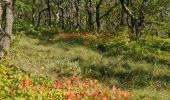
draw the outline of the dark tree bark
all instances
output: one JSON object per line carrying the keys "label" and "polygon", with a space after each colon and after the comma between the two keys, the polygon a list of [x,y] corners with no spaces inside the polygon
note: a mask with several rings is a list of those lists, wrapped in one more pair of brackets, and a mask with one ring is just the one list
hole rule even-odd
{"label": "dark tree bark", "polygon": [[47,6],[48,16],[47,20],[48,18],[48,25],[51,26],[51,9],[50,0],[47,0]]}
{"label": "dark tree bark", "polygon": [[93,16],[93,12],[92,1],[90,0],[86,0],[86,8],[88,19],[87,18],[88,23],[87,21],[88,25],[86,26],[88,26],[88,30],[91,31],[95,30],[94,29]]}
{"label": "dark tree bark", "polygon": [[100,30],[101,25],[100,20],[100,7],[103,1],[104,0],[100,0],[98,4],[97,2],[96,9],[96,20],[97,28],[97,32],[101,31]]}
{"label": "dark tree bark", "polygon": [[79,0],[75,0],[75,3],[74,1],[76,12],[75,11],[76,23],[76,29],[80,28],[79,19],[79,3],[80,1]]}
{"label": "dark tree bark", "polygon": [[3,11],[2,4],[3,3],[0,3],[0,33],[2,30],[1,24]]}
{"label": "dark tree bark", "polygon": [[59,17],[61,17],[59,19],[61,20],[59,21],[61,25],[61,28],[64,29],[65,28],[64,19],[64,9],[62,7],[58,6],[60,11]]}
{"label": "dark tree bark", "polygon": [[44,9],[39,12],[38,19],[37,27],[39,27],[40,26],[41,16],[47,9],[48,11],[48,8],[46,8]]}
{"label": "dark tree bark", "polygon": [[34,27],[35,23],[35,10],[36,12],[35,8],[35,4],[36,0],[33,0],[32,3],[32,23]]}
{"label": "dark tree bark", "polygon": [[[132,31],[134,28],[136,36],[139,37],[142,35],[142,27],[144,24],[144,9],[146,5],[146,2],[147,4],[148,0],[143,0],[142,5],[141,3],[140,11],[137,13],[140,13],[136,15],[131,12],[133,11],[130,10],[125,2],[125,0],[120,0],[120,2],[122,6],[122,8],[127,14],[130,18],[131,22],[131,26],[132,30],[131,28]],[[132,2],[130,3],[132,7],[133,8],[134,8]]]}
{"label": "dark tree bark", "polygon": [[61,17],[60,15],[61,21],[61,25],[63,30],[65,28],[64,19],[64,9],[62,8],[60,8],[61,12]]}
{"label": "dark tree bark", "polygon": [[121,12],[120,17],[121,15],[120,20],[120,24],[121,26],[125,25],[124,20],[125,16],[124,15],[124,10],[122,8]]}
{"label": "dark tree bark", "polygon": [[15,10],[16,0],[13,0],[13,6],[12,4],[13,9],[13,13]]}

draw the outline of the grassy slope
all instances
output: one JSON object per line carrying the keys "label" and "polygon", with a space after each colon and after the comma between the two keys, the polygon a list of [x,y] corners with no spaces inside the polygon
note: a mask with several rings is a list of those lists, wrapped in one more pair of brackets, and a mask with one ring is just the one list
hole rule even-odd
{"label": "grassy slope", "polygon": [[[71,43],[68,41],[62,42],[64,41],[58,41],[54,43],[50,43],[49,41],[27,36],[23,35],[16,35],[14,40],[13,43],[11,51],[8,57],[9,60],[10,58],[10,64],[13,64],[29,72],[34,73],[38,75],[46,75],[53,76],[51,77],[55,78],[58,76],[71,76],[75,74],[78,75],[84,76],[87,70],[83,68],[88,68],[89,66],[104,67],[106,66],[109,70],[114,66],[114,76],[108,79],[110,84],[116,84],[121,87],[125,87],[123,86],[130,87],[127,89],[131,89],[133,93],[134,92],[136,100],[137,99],[141,99],[146,97],[151,97],[155,99],[162,100],[160,99],[165,100],[170,98],[168,95],[170,94],[169,90],[169,84],[165,82],[164,81],[165,85],[159,84],[162,78],[161,77],[161,76],[165,76],[169,77],[169,67],[165,65],[157,65],[149,64],[145,62],[135,62],[131,60],[122,60],[121,57],[107,57],[91,49],[79,44],[75,43]],[[156,79],[157,82],[148,81],[148,82],[143,79],[142,75],[146,76],[142,72],[141,75],[137,74],[137,79],[135,76],[134,81],[130,82],[133,84],[137,84],[144,81],[142,85],[149,82],[149,85],[143,89],[138,87],[139,89],[132,85],[133,86],[126,86],[127,84],[129,85],[129,83],[124,82],[126,81],[121,82],[121,78],[123,80],[127,78],[132,75],[133,76],[138,69],[140,69],[145,72],[149,72],[153,73],[153,78],[160,78],[160,81]],[[88,75],[93,76],[100,76],[99,73],[95,72],[89,72]],[[129,70],[124,70],[127,69],[122,66],[127,64],[131,66]],[[167,89],[162,88],[163,86],[168,87]],[[121,76],[128,76],[122,78]],[[100,80],[102,80],[101,77]],[[167,80],[169,79],[164,79]]]}
{"label": "grassy slope", "polygon": [[23,69],[27,71],[33,72],[39,74],[43,74],[41,75],[47,74],[49,75],[57,73],[56,75],[69,75],[74,73],[75,74],[80,74],[80,64],[76,60],[80,57],[84,60],[85,60],[89,63],[94,63],[100,61],[100,60],[102,57],[102,55],[82,45],[71,44],[66,42],[58,42],[53,44],[49,43],[49,44],[45,41],[44,41],[37,39],[24,36],[16,36],[15,39],[15,41],[11,50],[11,54],[13,57],[13,59],[11,59],[11,64],[13,64],[17,66],[19,66]]}

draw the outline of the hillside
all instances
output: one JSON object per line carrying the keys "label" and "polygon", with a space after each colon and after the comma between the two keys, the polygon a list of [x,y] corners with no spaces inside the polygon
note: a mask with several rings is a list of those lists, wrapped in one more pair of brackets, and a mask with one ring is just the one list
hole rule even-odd
{"label": "hillside", "polygon": [[170,5],[170,0],[0,0],[0,100],[170,100],[170,17],[169,9]]}
{"label": "hillside", "polygon": [[[22,75],[27,75],[26,72],[32,76],[28,76],[28,79],[33,80],[38,80],[39,83],[43,83],[47,84],[53,81],[58,80],[62,82],[66,82],[75,77],[75,75],[79,79],[90,78],[90,80],[98,80],[100,85],[101,89],[100,91],[104,91],[104,87],[106,86],[110,88],[114,86],[118,87],[124,90],[130,91],[133,98],[137,99],[145,99],[147,98],[167,100],[169,99],[170,88],[169,79],[170,75],[169,62],[165,63],[152,62],[152,60],[149,62],[141,59],[135,60],[134,57],[129,57],[131,59],[125,59],[128,57],[121,55],[109,55],[110,52],[106,50],[105,52],[100,50],[96,44],[92,45],[88,45],[96,42],[90,42],[95,40],[94,36],[86,35],[86,38],[82,38],[81,34],[77,33],[68,33],[71,35],[67,35],[62,33],[48,38],[40,35],[38,39],[33,35],[26,36],[25,34],[15,34],[14,38],[10,52],[6,56],[6,60],[4,61],[6,66],[14,66],[18,68],[23,70]],[[161,52],[167,53],[167,60],[169,57],[169,51],[161,51],[158,56],[161,57]],[[164,59],[162,58],[154,58],[157,60]],[[22,78],[17,78],[18,81],[21,81]],[[77,90],[74,86],[74,92],[77,92]],[[44,79],[39,79],[39,77],[44,77]],[[84,81],[80,81],[82,85]],[[97,83],[92,83],[92,85],[95,85]],[[120,44],[118,41],[116,44]],[[116,49],[120,49],[117,46]],[[46,90],[47,93],[50,90]],[[49,89],[51,87],[46,87]],[[31,96],[31,94],[27,93]]]}

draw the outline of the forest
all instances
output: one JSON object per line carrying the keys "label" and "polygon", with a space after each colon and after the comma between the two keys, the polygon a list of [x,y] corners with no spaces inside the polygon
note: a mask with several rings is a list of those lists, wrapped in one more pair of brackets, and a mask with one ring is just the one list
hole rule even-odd
{"label": "forest", "polygon": [[170,100],[170,0],[0,0],[0,100]]}

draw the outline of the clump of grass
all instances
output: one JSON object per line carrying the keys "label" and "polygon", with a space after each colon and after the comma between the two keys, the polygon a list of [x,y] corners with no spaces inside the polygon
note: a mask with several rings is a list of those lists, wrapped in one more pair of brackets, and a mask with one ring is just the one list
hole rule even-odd
{"label": "clump of grass", "polygon": [[132,92],[134,93],[133,97],[134,96],[133,98],[136,100],[149,100],[147,99],[154,100],[169,100],[170,99],[169,94],[166,90],[159,90],[159,91],[152,88],[148,89],[150,88],[145,88],[147,89],[134,89]]}

